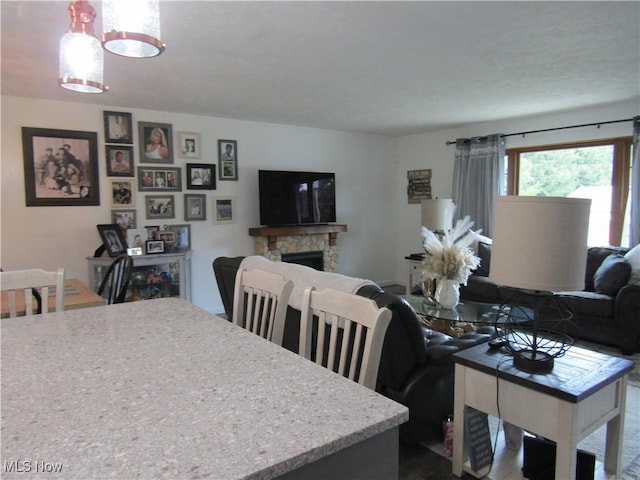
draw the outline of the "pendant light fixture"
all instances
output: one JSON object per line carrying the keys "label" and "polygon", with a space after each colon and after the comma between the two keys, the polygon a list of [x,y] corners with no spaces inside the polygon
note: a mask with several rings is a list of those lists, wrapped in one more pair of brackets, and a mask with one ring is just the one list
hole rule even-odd
{"label": "pendant light fixture", "polygon": [[109,89],[103,82],[103,50],[100,43],[94,32],[94,20],[96,16],[95,9],[85,0],[72,1],[68,8],[71,19],[71,25],[69,30],[62,38],[60,42],[59,63],[59,85],[70,90],[86,93],[101,93]]}
{"label": "pendant light fixture", "polygon": [[153,57],[159,55],[164,51],[165,45],[160,41],[159,0],[103,0],[103,26],[102,45],[106,50],[122,56],[138,58]]}

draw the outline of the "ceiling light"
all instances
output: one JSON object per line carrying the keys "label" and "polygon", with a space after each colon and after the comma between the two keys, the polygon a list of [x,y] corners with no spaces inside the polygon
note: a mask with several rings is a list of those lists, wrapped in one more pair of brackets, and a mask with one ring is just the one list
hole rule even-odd
{"label": "ceiling light", "polygon": [[60,42],[59,65],[59,85],[64,88],[83,93],[101,93],[109,89],[103,82],[103,50],[99,41],[95,36],[93,24],[96,15],[95,10],[86,0],[79,0],[71,3],[68,8],[71,19],[71,25],[69,30],[62,38]]}
{"label": "ceiling light", "polygon": [[159,0],[103,0],[103,26],[102,45],[106,50],[119,55],[136,58],[153,57],[159,55],[164,51],[165,45],[160,41]]}

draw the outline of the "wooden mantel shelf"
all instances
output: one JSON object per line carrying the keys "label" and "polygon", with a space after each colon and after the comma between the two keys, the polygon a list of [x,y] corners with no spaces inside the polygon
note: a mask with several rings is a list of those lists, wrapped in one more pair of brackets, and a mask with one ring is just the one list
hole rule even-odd
{"label": "wooden mantel shelf", "polygon": [[339,224],[330,224],[326,225],[285,226],[281,227],[257,227],[249,228],[249,235],[256,237],[268,237],[268,250],[276,250],[277,237],[291,235],[302,235],[329,234],[329,242],[331,246],[335,246],[337,241],[337,234],[343,232],[347,232],[347,226]]}

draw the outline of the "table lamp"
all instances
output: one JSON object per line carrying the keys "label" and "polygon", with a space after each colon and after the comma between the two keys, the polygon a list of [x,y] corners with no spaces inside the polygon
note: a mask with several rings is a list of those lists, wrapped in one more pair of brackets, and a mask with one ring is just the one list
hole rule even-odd
{"label": "table lamp", "polygon": [[452,228],[453,218],[455,207],[452,199],[426,199],[421,201],[422,216],[421,217],[422,225],[436,234],[441,237],[449,230]]}
{"label": "table lamp", "polygon": [[587,252],[587,237],[591,199],[551,197],[503,196],[497,198],[495,205],[490,273],[489,277],[491,281],[508,289],[507,303],[507,321],[504,334],[507,346],[513,355],[515,368],[534,373],[549,373],[553,368],[554,358],[562,356],[573,343],[570,333],[572,315],[568,306],[551,292],[558,291],[583,290]]}

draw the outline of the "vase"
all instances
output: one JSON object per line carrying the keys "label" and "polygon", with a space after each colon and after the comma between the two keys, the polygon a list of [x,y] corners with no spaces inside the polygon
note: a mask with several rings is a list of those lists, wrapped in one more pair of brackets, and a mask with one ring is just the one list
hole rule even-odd
{"label": "vase", "polygon": [[439,279],[436,286],[435,299],[441,307],[448,309],[453,309],[459,303],[459,284],[457,281],[445,279]]}

